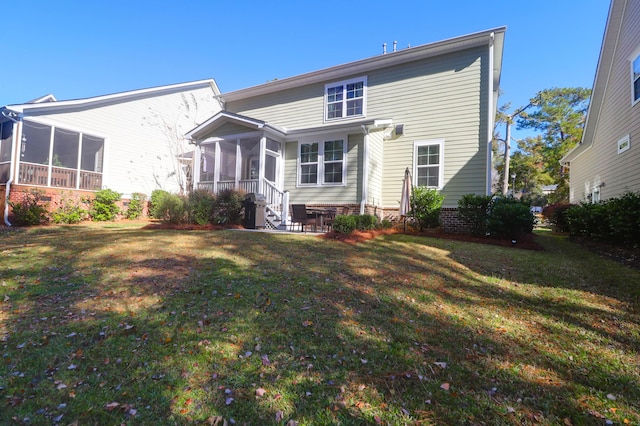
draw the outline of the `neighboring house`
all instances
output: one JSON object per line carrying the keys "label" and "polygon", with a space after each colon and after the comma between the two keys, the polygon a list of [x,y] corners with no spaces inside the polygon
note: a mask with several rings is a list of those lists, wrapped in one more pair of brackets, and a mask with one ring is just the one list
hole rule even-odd
{"label": "neighboring house", "polygon": [[620,196],[626,192],[640,192],[640,0],[613,0],[610,7],[583,136],[581,143],[564,157],[561,161],[570,171],[570,202],[575,203],[583,201],[594,202]]}
{"label": "neighboring house", "polygon": [[0,107],[0,204],[4,218],[10,212],[8,201],[20,201],[26,192],[35,187],[45,192],[45,198],[55,204],[64,196],[70,195],[76,197],[106,188],[122,193],[125,199],[137,192],[149,195],[155,188],[177,193],[192,188],[192,156],[184,136],[186,132],[220,110],[219,91],[213,79],[144,89],[77,100],[58,101],[51,95],[23,104]]}
{"label": "neighboring house", "polygon": [[282,227],[281,220],[287,221],[290,204],[305,204],[314,206],[349,207],[354,212],[375,214],[381,217],[397,217],[405,168],[411,170],[414,185],[435,188],[445,195],[442,218],[449,227],[459,198],[468,193],[491,194],[491,143],[500,79],[505,28],[501,27],[434,43],[404,49],[354,62],[223,94],[224,109],[186,134],[200,147],[195,152],[195,187],[216,191],[232,188],[265,195],[271,219],[266,226]]}

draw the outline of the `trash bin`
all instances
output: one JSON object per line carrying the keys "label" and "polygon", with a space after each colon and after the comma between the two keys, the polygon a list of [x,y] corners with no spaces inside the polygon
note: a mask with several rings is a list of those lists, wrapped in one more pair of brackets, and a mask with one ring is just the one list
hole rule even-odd
{"label": "trash bin", "polygon": [[243,227],[247,229],[255,229],[256,219],[256,207],[255,198],[256,200],[255,194],[251,193],[246,196],[243,204],[244,210],[244,214]]}

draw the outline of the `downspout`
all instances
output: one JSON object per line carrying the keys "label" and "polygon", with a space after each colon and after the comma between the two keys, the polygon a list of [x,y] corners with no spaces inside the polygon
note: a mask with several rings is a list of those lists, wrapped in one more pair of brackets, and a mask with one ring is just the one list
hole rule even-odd
{"label": "downspout", "polygon": [[493,75],[494,61],[494,47],[495,33],[490,33],[489,48],[488,81],[489,85],[488,90],[488,101],[487,140],[487,163],[486,186],[486,195],[491,195],[492,179],[492,157],[493,153],[492,149],[493,129],[493,125],[495,118],[495,113],[493,105],[494,103],[494,79]]}
{"label": "downspout", "polygon": [[365,209],[368,197],[368,175],[369,153],[369,132],[366,126],[362,125],[361,127],[364,135],[363,142],[363,163],[362,172],[363,176],[362,193],[362,199],[360,205],[360,213],[361,215],[365,213]]}
{"label": "downspout", "polygon": [[18,150],[17,137],[18,132],[21,131],[19,124],[21,120],[17,120],[10,115],[5,114],[2,110],[2,115],[17,124],[18,124],[12,133],[12,147],[10,167],[9,178],[6,184],[5,192],[4,217],[4,222],[6,226],[11,227],[12,225],[9,221],[8,217],[9,215],[9,205],[11,186],[13,180],[17,155]]}

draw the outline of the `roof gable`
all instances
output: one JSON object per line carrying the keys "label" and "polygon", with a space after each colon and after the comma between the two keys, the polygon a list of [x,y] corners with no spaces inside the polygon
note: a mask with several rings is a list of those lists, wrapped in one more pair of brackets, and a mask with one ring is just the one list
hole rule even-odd
{"label": "roof gable", "polygon": [[493,45],[495,54],[493,74],[494,86],[497,90],[501,73],[504,38],[506,27],[500,27],[492,29],[441,41],[409,48],[349,63],[274,81],[259,85],[222,94],[223,101],[234,101],[250,97],[273,93],[310,84],[339,80],[348,76],[362,74],[378,69],[410,62],[426,58],[433,57],[486,45]]}
{"label": "roof gable", "polygon": [[24,114],[45,112],[52,113],[68,112],[73,110],[95,108],[104,105],[123,102],[172,93],[207,87],[211,88],[215,96],[219,96],[220,92],[217,85],[213,79],[207,79],[198,81],[169,85],[117,93],[88,98],[63,101],[56,101],[52,94],[35,100],[29,103],[21,104],[9,105],[3,108],[16,112]]}

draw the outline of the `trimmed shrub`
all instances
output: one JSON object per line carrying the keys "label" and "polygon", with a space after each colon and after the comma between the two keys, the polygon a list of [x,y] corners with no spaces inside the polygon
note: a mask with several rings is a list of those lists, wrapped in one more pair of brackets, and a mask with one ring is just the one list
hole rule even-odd
{"label": "trimmed shrub", "polygon": [[215,197],[209,192],[205,190],[195,190],[188,195],[187,206],[187,212],[188,222],[200,225],[206,225],[210,221],[215,201]]}
{"label": "trimmed shrub", "polygon": [[555,204],[551,204],[543,208],[542,214],[546,220],[550,223],[554,231],[559,232],[569,232],[569,224],[567,216],[567,213],[572,204],[566,203],[557,203]]}
{"label": "trimmed shrub", "polygon": [[487,231],[487,224],[489,207],[491,203],[492,197],[485,195],[467,194],[462,196],[458,203],[458,216],[468,224],[473,235],[486,235]]}
{"label": "trimmed shrub", "polygon": [[516,238],[523,234],[532,232],[536,220],[534,214],[531,212],[529,203],[509,197],[496,197],[491,202],[489,206],[487,224],[488,231],[490,235],[500,238]]}
{"label": "trimmed shrub", "polygon": [[146,195],[141,193],[133,193],[128,206],[125,216],[128,219],[132,220],[140,218],[143,214],[144,204],[146,201]]}
{"label": "trimmed shrub", "polygon": [[157,204],[155,207],[155,214],[162,221],[172,224],[181,224],[187,221],[187,205],[186,199],[175,194],[166,193],[157,198]]}
{"label": "trimmed shrub", "polygon": [[376,216],[368,214],[361,215],[353,215],[356,219],[356,228],[361,231],[365,230],[369,230],[376,229],[378,222],[378,220]]}
{"label": "trimmed shrub", "polygon": [[245,194],[241,192],[233,190],[226,190],[218,193],[215,198],[212,208],[212,212],[210,218],[211,223],[223,225],[236,225],[241,223],[243,216]]}
{"label": "trimmed shrub", "polygon": [[437,190],[418,186],[419,187],[414,187],[411,196],[411,210],[409,215],[415,219],[421,231],[427,228],[434,228],[439,226],[440,222],[440,211],[444,198]]}
{"label": "trimmed shrub", "polygon": [[607,200],[606,207],[611,236],[613,242],[638,247],[640,246],[640,215],[637,213],[640,212],[640,194],[628,192],[620,197]]}
{"label": "trimmed shrub", "polygon": [[120,210],[116,203],[121,198],[121,194],[110,189],[104,189],[97,192],[92,202],[90,213],[92,220],[97,221],[110,221],[115,219]]}
{"label": "trimmed shrub", "polygon": [[570,234],[574,236],[584,236],[594,240],[604,240],[611,239],[609,216],[607,212],[607,207],[605,203],[583,203],[579,205],[575,205],[568,209],[567,216]]}
{"label": "trimmed shrub", "polygon": [[333,225],[333,230],[338,233],[344,234],[348,234],[353,232],[357,228],[358,220],[355,215],[337,215],[334,220]]}
{"label": "trimmed shrub", "polygon": [[159,189],[152,191],[150,202],[149,213],[150,217],[157,219],[163,219],[163,212],[160,211],[159,208],[162,203],[162,199],[170,194],[169,192]]}
{"label": "trimmed shrub", "polygon": [[60,204],[56,210],[52,214],[52,218],[53,222],[58,223],[73,224],[81,222],[87,218],[88,212],[83,205],[83,201],[78,202],[77,200],[71,197],[63,197],[60,202]]}
{"label": "trimmed shrub", "polygon": [[47,203],[41,201],[45,191],[33,189],[24,193],[24,198],[23,202],[8,202],[12,209],[12,219],[15,225],[20,226],[32,226],[39,225],[47,221]]}

